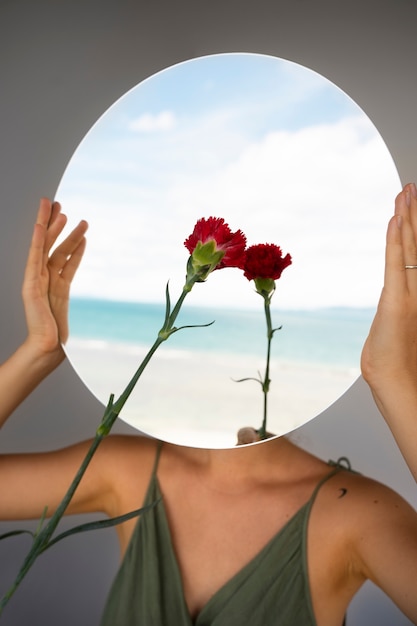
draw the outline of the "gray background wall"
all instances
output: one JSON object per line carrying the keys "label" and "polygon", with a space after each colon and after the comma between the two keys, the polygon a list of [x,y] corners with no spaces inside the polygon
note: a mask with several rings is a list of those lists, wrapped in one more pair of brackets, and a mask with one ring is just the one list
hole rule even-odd
{"label": "gray background wall", "polygon": [[[376,125],[390,149],[403,182],[417,178],[416,160],[417,132],[416,28],[417,4],[414,0],[225,0],[161,0],[152,2],[125,0],[0,0],[0,186],[1,192],[0,263],[1,269],[0,358],[4,360],[24,337],[25,329],[20,297],[20,285],[36,206],[40,195],[53,196],[67,163],[86,131],[116,99],[147,76],[174,63],[206,54],[225,52],[259,52],[283,57],[314,69],[337,84],[361,106]],[[111,531],[70,539],[40,559],[2,618],[4,626],[49,624],[93,626],[98,622],[104,599],[117,565],[117,542]],[[337,403],[298,432],[299,443],[330,459],[346,453],[357,469],[393,486],[417,506],[416,488],[372,401],[367,388],[360,379]],[[25,402],[2,432],[1,451],[40,450],[61,446],[92,435],[103,410],[66,363]],[[371,585],[366,585],[351,608],[349,624],[361,625],[400,626],[410,623]],[[29,545],[24,538],[0,543],[0,591],[7,589]],[[30,524],[0,524],[0,532]],[[119,423],[117,431],[130,430]]]}

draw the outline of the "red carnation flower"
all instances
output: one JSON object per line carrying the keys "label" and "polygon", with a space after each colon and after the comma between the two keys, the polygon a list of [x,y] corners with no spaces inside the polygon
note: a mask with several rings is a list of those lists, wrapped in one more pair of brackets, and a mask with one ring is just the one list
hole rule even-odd
{"label": "red carnation flower", "polygon": [[200,265],[212,265],[211,271],[215,269],[220,269],[226,267],[237,267],[243,270],[243,265],[245,257],[246,238],[241,229],[233,233],[228,225],[225,223],[223,218],[208,217],[208,219],[202,218],[198,220],[191,235],[185,240],[184,244],[193,257],[193,261],[196,266]]}
{"label": "red carnation flower", "polygon": [[280,278],[282,273],[285,268],[292,264],[292,260],[289,253],[284,258],[280,247],[274,244],[258,244],[249,247],[246,251],[244,267],[244,275],[249,280],[254,280],[258,278],[275,280]]}

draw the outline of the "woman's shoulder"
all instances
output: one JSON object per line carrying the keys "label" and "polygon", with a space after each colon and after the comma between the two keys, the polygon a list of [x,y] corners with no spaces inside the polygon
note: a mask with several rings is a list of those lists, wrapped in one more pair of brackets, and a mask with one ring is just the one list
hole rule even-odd
{"label": "woman's shoulder", "polygon": [[97,455],[99,464],[98,470],[105,473],[105,479],[109,492],[116,494],[118,500],[133,499],[141,498],[145,491],[151,475],[157,453],[159,442],[155,439],[140,435],[113,434],[105,439],[101,444]]}
{"label": "woman's shoulder", "polygon": [[389,524],[394,520],[398,520],[404,515],[409,516],[410,513],[415,515],[415,511],[402,495],[399,494],[396,490],[374,478],[358,473],[344,471],[343,476],[347,485],[349,486],[352,499],[352,508],[357,511],[360,521],[363,528],[367,523],[383,525],[385,522]]}
{"label": "woman's shoulder", "polygon": [[101,445],[109,453],[120,456],[135,454],[140,453],[146,456],[154,454],[159,444],[158,440],[140,434],[135,435],[119,434],[113,434],[103,441]]}
{"label": "woman's shoulder", "polygon": [[[93,478],[99,476],[98,481],[101,491],[101,499],[102,505],[100,509],[112,518],[137,510],[143,505],[155,462],[159,444],[157,440],[141,435],[113,434],[103,439],[92,463]],[[136,523],[136,517],[126,522],[117,526],[122,553],[126,548]]]}
{"label": "woman's shoulder", "polygon": [[361,468],[352,464],[347,457],[336,458],[335,460],[324,460],[299,448],[295,453],[306,475],[311,472],[318,488],[317,498],[322,504],[327,516],[331,510],[341,513],[341,520],[357,529],[362,528],[368,524],[373,525],[382,518],[387,519],[407,514],[413,509],[407,501],[392,488],[374,478],[361,473]]}
{"label": "woman's shoulder", "polygon": [[360,543],[364,537],[368,537],[375,533],[377,528],[381,531],[385,528],[391,529],[401,526],[405,519],[416,524],[417,515],[411,505],[397,492],[392,488],[374,478],[362,474],[347,467],[343,464],[329,464],[329,480],[325,481],[317,496],[318,502],[317,511],[321,511],[333,526],[339,529],[344,536]]}

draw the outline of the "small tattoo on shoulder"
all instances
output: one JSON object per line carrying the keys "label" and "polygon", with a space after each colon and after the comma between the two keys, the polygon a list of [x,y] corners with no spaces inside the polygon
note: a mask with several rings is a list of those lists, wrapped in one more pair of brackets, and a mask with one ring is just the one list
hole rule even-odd
{"label": "small tattoo on shoulder", "polygon": [[339,499],[345,496],[348,490],[345,488],[341,488],[339,489],[340,495],[338,496],[338,500]]}

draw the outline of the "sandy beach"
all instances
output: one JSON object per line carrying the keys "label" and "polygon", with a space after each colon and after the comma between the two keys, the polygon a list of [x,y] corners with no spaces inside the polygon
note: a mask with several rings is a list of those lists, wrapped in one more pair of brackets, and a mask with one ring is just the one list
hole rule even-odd
{"label": "sandy beach", "polygon": [[[253,380],[237,383],[238,378],[256,377],[265,367],[264,360],[248,355],[199,352],[171,349],[163,345],[153,357],[119,417],[139,430],[170,442],[199,447],[230,447],[235,445],[237,430],[243,426],[259,427],[262,419],[263,399],[260,382]],[[268,398],[268,429],[275,434],[283,434],[291,431],[319,414],[342,395],[360,374],[358,369],[277,360],[271,362],[270,377],[272,381]],[[111,343],[74,339],[69,341],[66,350],[73,367],[89,389],[103,404],[107,403],[110,393],[118,397],[136,370],[148,349],[135,345]]]}

